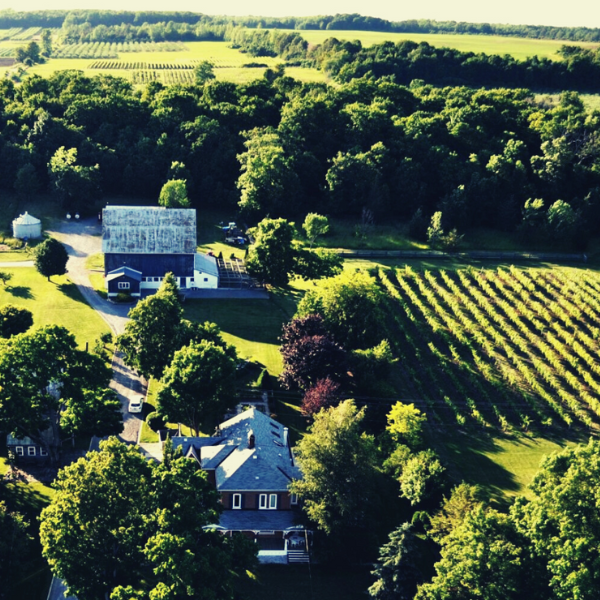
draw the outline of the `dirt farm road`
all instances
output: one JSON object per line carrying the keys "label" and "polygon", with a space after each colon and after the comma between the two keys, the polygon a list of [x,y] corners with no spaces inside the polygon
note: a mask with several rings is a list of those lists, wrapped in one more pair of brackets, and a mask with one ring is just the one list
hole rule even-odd
{"label": "dirt farm road", "polygon": [[[68,276],[78,287],[87,303],[97,311],[106,322],[115,335],[123,332],[131,306],[115,304],[100,297],[93,288],[90,282],[86,261],[89,256],[101,252],[101,227],[95,218],[77,220],[61,221],[47,232],[63,244],[70,256],[67,264]],[[121,354],[117,352],[112,361],[113,377],[110,386],[117,394],[122,404],[124,430],[118,438],[129,443],[137,443],[142,422],[140,415],[128,413],[128,401],[137,395],[146,395],[147,383],[123,363]]]}

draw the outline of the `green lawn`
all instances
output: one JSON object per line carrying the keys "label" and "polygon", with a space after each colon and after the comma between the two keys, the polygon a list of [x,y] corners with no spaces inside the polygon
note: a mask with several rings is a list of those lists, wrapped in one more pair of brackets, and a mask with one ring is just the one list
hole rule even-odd
{"label": "green lawn", "polygon": [[13,262],[28,261],[33,259],[33,257],[25,251],[8,251],[4,252],[0,252],[0,262]]}
{"label": "green lawn", "polygon": [[491,498],[497,502],[504,504],[516,495],[531,496],[527,488],[538,470],[543,457],[554,452],[559,452],[568,447],[586,441],[583,437],[554,438],[521,434],[516,434],[504,437],[490,437],[483,434],[468,434],[446,431],[434,442],[450,466],[450,474],[456,482],[464,480],[470,483],[482,485]]}
{"label": "green lawn", "polygon": [[396,43],[403,40],[424,41],[436,47],[450,47],[467,52],[484,52],[488,54],[511,55],[516,58],[522,60],[534,55],[558,60],[557,52],[561,46],[565,44],[593,48],[599,44],[556,40],[543,40],[498,36],[446,34],[419,34],[355,31],[321,30],[305,30],[298,32],[311,44],[319,44],[329,38],[334,37],[341,40],[360,40],[364,47],[389,41]]}
{"label": "green lawn", "polygon": [[110,331],[101,317],[87,304],[74,284],[70,282],[67,276],[54,276],[50,283],[33,268],[13,268],[7,267],[2,270],[13,273],[13,277],[8,286],[4,287],[0,286],[0,305],[9,303],[26,308],[32,312],[34,317],[34,326],[41,326],[49,324],[57,324],[65,327],[74,333],[80,347],[84,347],[87,341],[91,348],[96,340],[103,332]]}

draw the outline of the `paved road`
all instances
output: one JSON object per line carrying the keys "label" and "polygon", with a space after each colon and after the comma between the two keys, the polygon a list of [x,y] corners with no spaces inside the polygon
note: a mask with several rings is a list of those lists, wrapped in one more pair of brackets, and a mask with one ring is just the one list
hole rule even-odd
{"label": "paved road", "polygon": [[0,268],[11,267],[33,267],[34,265],[34,261],[32,260],[29,260],[25,261],[20,261],[4,262],[0,262]]}
{"label": "paved road", "polygon": [[[89,279],[89,272],[86,267],[86,261],[89,256],[101,252],[101,227],[95,218],[76,221],[62,221],[48,232],[65,246],[69,255],[67,266],[69,278],[76,284],[87,302],[100,314],[115,334],[123,333],[127,319],[127,315],[131,306],[115,304],[101,298],[93,288]],[[142,422],[139,415],[128,413],[129,400],[138,394],[146,395],[147,383],[122,363],[122,357],[117,353],[113,359],[113,377],[110,386],[117,394],[122,404],[124,430],[118,438],[129,443],[137,443]],[[98,440],[94,440],[93,447],[97,447]]]}

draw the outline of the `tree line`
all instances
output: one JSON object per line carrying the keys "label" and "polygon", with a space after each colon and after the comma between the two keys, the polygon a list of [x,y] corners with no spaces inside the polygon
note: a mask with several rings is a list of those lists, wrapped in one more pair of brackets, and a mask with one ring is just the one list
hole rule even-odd
{"label": "tree line", "polygon": [[209,16],[198,13],[170,11],[147,11],[57,10],[18,12],[9,9],[0,11],[0,28],[23,27],[60,27],[65,23],[72,25],[87,23],[92,27],[100,25],[111,26],[126,24],[135,26],[144,24],[165,23],[186,23],[192,26],[201,22],[216,25],[229,24],[251,28],[314,30],[346,30],[433,34],[438,33],[482,35],[494,35],[543,39],[552,39],[593,42],[600,41],[600,32],[599,28],[579,27],[560,27],[540,25],[526,25],[475,23],[424,19],[418,20],[413,19],[395,22],[384,19],[356,14],[339,14],[326,16],[288,17],[279,18],[246,16],[242,17]]}
{"label": "tree line", "polygon": [[441,211],[443,231],[483,226],[510,231],[521,228],[525,238],[538,221],[545,223],[548,209],[560,200],[547,231],[553,241],[585,243],[586,237],[598,231],[600,204],[600,114],[586,109],[578,94],[566,92],[556,104],[537,99],[526,89],[475,90],[464,87],[437,88],[414,80],[407,88],[388,77],[352,79],[338,86],[294,81],[281,69],[266,71],[264,78],[242,85],[208,79],[202,84],[167,87],[154,82],[137,92],[123,79],[103,75],[90,78],[77,71],[57,72],[47,79],[32,75],[17,87],[9,80],[0,81],[0,188],[15,191],[21,199],[46,190],[66,209],[89,213],[97,209],[96,201],[104,194],[118,193],[143,198],[155,198],[168,180],[185,180],[190,204],[199,209],[214,206],[240,211],[250,225],[266,216],[303,219],[308,212],[355,219],[360,223],[410,221],[411,235],[425,239],[432,215]]}

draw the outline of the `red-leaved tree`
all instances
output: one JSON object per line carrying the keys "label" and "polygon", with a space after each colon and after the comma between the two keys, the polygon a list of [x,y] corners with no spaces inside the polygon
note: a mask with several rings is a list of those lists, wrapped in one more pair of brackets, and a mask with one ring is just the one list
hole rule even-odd
{"label": "red-leaved tree", "polygon": [[318,380],[315,385],[307,390],[303,398],[301,409],[302,414],[306,416],[312,416],[322,409],[337,405],[341,399],[340,392],[340,384],[327,377],[327,378]]}

